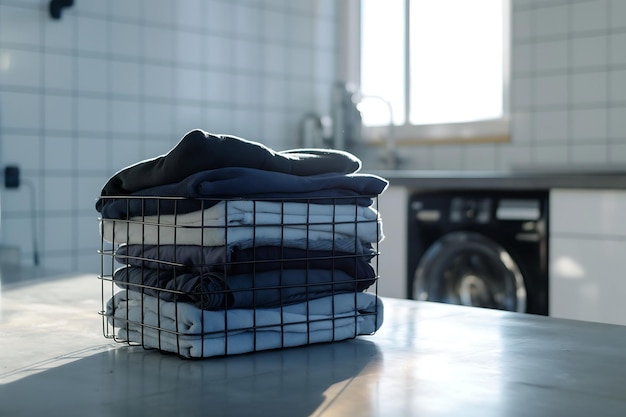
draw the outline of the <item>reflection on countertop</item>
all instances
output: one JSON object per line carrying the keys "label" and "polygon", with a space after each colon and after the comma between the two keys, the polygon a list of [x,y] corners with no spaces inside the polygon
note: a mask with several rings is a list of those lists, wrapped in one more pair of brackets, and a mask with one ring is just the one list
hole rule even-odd
{"label": "reflection on countertop", "polygon": [[22,264],[7,263],[5,264],[0,264],[0,287],[6,290],[9,288],[35,283],[38,281],[49,281],[68,277],[69,273],[67,270],[54,269],[37,266],[22,265]]}

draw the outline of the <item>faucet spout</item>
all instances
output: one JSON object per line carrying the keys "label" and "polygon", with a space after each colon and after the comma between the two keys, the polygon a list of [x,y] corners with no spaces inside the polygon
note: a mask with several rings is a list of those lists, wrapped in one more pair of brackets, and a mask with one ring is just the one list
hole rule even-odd
{"label": "faucet spout", "polygon": [[322,117],[315,113],[310,112],[303,115],[299,124],[299,138],[300,146],[304,148],[313,148],[322,146],[324,140],[323,131],[323,126]]}
{"label": "faucet spout", "polygon": [[398,153],[395,134],[395,130],[393,120],[393,109],[391,103],[383,97],[375,95],[360,95],[360,100],[367,99],[373,99],[382,102],[387,108],[389,116],[389,122],[387,126],[388,130],[387,134],[385,137],[385,144],[382,156],[379,158],[383,163],[385,169],[398,169],[400,162],[400,157]]}

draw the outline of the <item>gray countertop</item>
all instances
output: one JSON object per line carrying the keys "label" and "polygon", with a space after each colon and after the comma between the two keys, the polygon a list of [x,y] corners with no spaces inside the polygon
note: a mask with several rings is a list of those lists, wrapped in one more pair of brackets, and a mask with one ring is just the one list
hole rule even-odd
{"label": "gray countertop", "polygon": [[371,171],[371,173],[387,178],[392,186],[401,186],[416,190],[425,189],[449,189],[453,188],[468,189],[502,189],[517,190],[569,188],[616,189],[626,189],[626,170],[608,169],[609,168],[584,171],[548,170],[548,169],[532,171],[528,170],[523,170],[507,172],[489,171],[447,171],[425,170],[389,170]]}
{"label": "gray countertop", "polygon": [[13,417],[38,415],[55,416],[221,416],[469,416],[626,416],[626,327],[599,324],[475,308],[384,298],[386,320],[377,334],[348,341],[202,360],[189,360],[104,340],[98,311],[101,307],[100,284],[94,274],[4,283],[0,293],[0,415]]}

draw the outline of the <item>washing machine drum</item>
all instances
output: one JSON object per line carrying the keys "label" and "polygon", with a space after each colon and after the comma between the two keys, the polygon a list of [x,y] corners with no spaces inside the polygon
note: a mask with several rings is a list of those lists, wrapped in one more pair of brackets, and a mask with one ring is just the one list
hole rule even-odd
{"label": "washing machine drum", "polygon": [[414,287],[414,299],[521,312],[526,312],[526,291],[523,277],[515,261],[499,244],[483,235],[474,232],[460,231],[446,234],[430,246],[420,261],[415,274]]}

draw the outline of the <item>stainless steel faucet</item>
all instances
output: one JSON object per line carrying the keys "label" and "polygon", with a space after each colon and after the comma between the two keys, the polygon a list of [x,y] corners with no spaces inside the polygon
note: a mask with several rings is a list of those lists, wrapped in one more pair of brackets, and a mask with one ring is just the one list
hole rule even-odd
{"label": "stainless steel faucet", "polygon": [[383,163],[383,169],[397,169],[401,161],[397,148],[393,118],[393,109],[391,103],[381,96],[361,94],[355,86],[339,81],[333,85],[330,117],[324,117],[312,112],[304,114],[299,123],[300,146],[307,147],[330,147],[338,149],[345,149],[352,142],[359,142],[362,138],[362,122],[361,113],[358,107],[365,100],[378,100],[386,106],[389,116],[388,131],[386,135],[383,153],[378,159]]}
{"label": "stainless steel faucet", "polygon": [[361,102],[365,99],[371,99],[380,101],[387,107],[389,115],[388,131],[385,137],[385,144],[383,153],[379,159],[383,164],[383,168],[388,169],[396,169],[399,167],[401,160],[397,148],[394,125],[393,122],[393,109],[391,103],[383,97],[374,95],[359,95],[359,102]]}
{"label": "stainless steel faucet", "polygon": [[325,145],[325,141],[322,117],[316,113],[311,112],[303,115],[299,123],[299,146],[303,148],[318,148]]}

